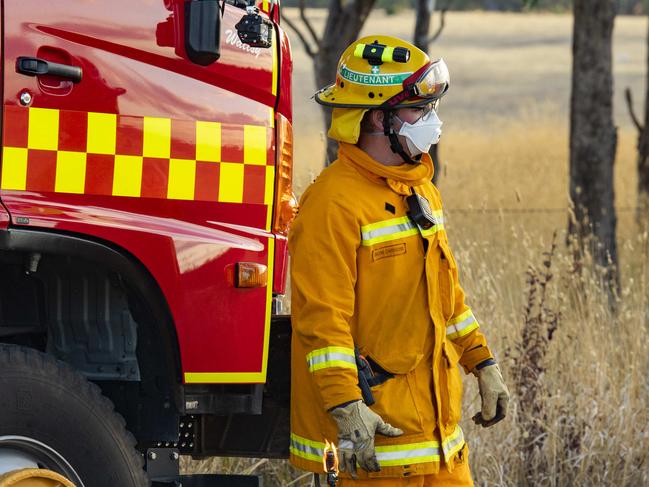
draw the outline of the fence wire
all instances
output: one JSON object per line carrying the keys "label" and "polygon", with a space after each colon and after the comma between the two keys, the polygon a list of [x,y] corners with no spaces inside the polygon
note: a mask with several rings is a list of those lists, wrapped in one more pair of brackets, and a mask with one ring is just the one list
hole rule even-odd
{"label": "fence wire", "polygon": [[[450,213],[497,213],[520,214],[545,213],[568,213],[572,209],[565,207],[567,208],[445,208],[444,211]],[[637,211],[638,207],[617,207],[615,210],[622,213]]]}

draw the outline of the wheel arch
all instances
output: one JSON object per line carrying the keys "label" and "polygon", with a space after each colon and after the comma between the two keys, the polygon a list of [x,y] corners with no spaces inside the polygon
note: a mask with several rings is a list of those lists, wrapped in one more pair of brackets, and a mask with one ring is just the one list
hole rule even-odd
{"label": "wheel arch", "polygon": [[[148,353],[146,355],[164,357],[161,361],[166,370],[165,377],[173,391],[177,391],[181,383],[182,369],[177,334],[172,315],[163,293],[157,282],[142,262],[125,249],[103,240],[70,233],[39,229],[23,229],[11,228],[5,231],[0,231],[0,251],[19,253],[39,253],[43,255],[77,258],[103,265],[119,275],[124,286],[130,304],[133,297],[137,306],[143,306],[148,316],[146,322],[157,329],[153,335],[159,348],[158,353]],[[174,393],[176,405],[179,405],[178,393]]]}

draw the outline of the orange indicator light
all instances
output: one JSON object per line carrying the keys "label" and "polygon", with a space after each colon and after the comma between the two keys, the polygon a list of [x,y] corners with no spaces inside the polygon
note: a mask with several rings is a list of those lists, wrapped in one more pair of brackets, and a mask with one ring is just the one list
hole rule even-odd
{"label": "orange indicator light", "polygon": [[266,287],[268,281],[267,270],[267,266],[262,264],[250,262],[237,262],[239,263],[230,264],[225,267],[226,278],[229,284],[237,288],[257,288]]}

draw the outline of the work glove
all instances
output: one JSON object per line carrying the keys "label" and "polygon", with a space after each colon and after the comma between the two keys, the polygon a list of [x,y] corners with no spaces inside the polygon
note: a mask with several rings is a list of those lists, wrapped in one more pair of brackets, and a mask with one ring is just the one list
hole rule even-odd
{"label": "work glove", "polygon": [[510,395],[507,387],[505,384],[498,365],[494,363],[486,366],[480,369],[474,369],[473,373],[478,378],[479,388],[481,399],[481,412],[477,414],[473,417],[474,422],[485,427],[489,427],[503,419],[506,415]]}
{"label": "work glove", "polygon": [[353,479],[357,479],[357,463],[368,472],[379,472],[380,468],[375,452],[374,440],[377,433],[390,437],[396,437],[402,435],[403,431],[388,424],[377,414],[372,411],[363,401],[358,401],[335,408],[330,412],[338,427],[338,447],[340,470],[349,472]]}

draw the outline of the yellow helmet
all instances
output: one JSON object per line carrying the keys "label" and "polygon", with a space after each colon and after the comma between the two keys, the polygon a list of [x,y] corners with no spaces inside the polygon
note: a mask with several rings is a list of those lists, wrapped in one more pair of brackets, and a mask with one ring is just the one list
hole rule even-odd
{"label": "yellow helmet", "polygon": [[442,59],[432,62],[426,53],[409,43],[394,37],[375,35],[359,39],[346,48],[339,61],[335,83],[318,91],[315,95],[315,100],[320,104],[337,108],[380,108],[388,110],[423,105],[439,99],[447,92],[450,82],[448,69]]}

